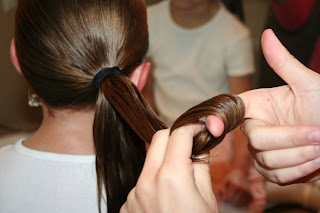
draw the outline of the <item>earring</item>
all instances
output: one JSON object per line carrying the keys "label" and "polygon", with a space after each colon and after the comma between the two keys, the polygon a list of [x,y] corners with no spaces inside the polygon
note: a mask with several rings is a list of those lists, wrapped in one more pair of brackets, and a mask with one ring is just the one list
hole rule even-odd
{"label": "earring", "polygon": [[42,103],[39,97],[34,93],[32,93],[29,89],[28,94],[28,105],[31,107],[37,107],[42,106]]}

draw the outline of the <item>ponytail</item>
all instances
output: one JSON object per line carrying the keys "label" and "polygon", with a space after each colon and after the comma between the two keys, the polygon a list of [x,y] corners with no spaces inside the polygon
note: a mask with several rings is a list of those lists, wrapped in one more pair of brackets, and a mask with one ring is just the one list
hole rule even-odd
{"label": "ponytail", "polygon": [[[100,210],[103,188],[106,190],[107,199],[108,213],[119,212],[131,189],[135,186],[143,166],[146,153],[145,143],[150,143],[154,134],[159,130],[168,128],[156,115],[141,94],[138,88],[132,83],[128,77],[121,75],[114,75],[108,77],[102,82],[96,106],[96,111],[93,129],[96,152],[96,166],[98,186],[99,212]],[[241,99],[236,96],[225,94],[210,99],[192,108],[178,118],[171,129],[171,132],[180,127],[193,123],[201,122],[201,118],[211,115],[215,115],[221,118],[225,125],[225,129],[221,137],[216,138],[209,133],[206,129],[196,135],[194,139],[194,145],[192,157],[193,160],[202,160],[197,158],[197,156],[207,152],[221,142],[226,134],[241,124],[244,117],[244,105]]]}
{"label": "ponytail", "polygon": [[104,187],[107,197],[108,212],[118,212],[125,201],[129,192],[135,185],[143,166],[146,153],[145,143],[150,143],[153,136],[157,131],[168,127],[164,123],[159,120],[157,116],[152,110],[147,103],[136,86],[132,83],[128,77],[120,75],[114,75],[105,79],[101,85],[98,98],[96,105],[96,111],[93,129],[94,139],[96,151],[96,167],[97,175],[99,210],[101,206],[102,192]]}

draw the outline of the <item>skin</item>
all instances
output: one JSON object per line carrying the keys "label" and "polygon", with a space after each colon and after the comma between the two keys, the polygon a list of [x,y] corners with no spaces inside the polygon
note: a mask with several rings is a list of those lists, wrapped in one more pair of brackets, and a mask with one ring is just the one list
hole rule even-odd
{"label": "skin", "polygon": [[[315,181],[320,179],[319,169],[320,165],[319,155],[320,135],[320,113],[319,109],[320,99],[320,76],[307,68],[295,59],[279,42],[271,30],[267,30],[262,37],[262,45],[265,56],[269,64],[290,86],[285,86],[269,89],[263,89],[246,92],[239,95],[244,101],[246,106],[246,120],[242,129],[249,140],[249,149],[255,159],[258,171],[270,180],[283,185],[291,183]],[[155,136],[149,150],[145,165],[136,187],[130,194],[126,203],[121,210],[121,212],[131,211],[144,212],[154,208],[156,212],[217,212],[215,199],[210,187],[211,183],[208,163],[192,163],[190,159],[192,147],[192,138],[201,127],[192,125],[175,132],[168,138],[169,129],[162,131]],[[207,128],[212,131],[215,136],[219,136],[223,129],[223,123],[216,118],[210,117],[207,121]],[[59,119],[64,116],[58,115]]]}
{"label": "skin", "polygon": [[212,19],[213,19],[219,9],[219,3],[215,0],[171,0],[170,5],[171,15],[174,22],[178,25],[183,28],[191,29],[200,27],[204,25],[210,21]]}
{"label": "skin", "polygon": [[[150,67],[150,72],[148,76],[146,84],[142,91],[142,93],[144,97],[148,103],[154,111],[154,112],[158,114],[158,110],[155,103],[154,97],[153,93],[154,95],[154,76],[152,67]],[[152,65],[152,60],[149,58],[145,59],[151,63]]]}
{"label": "skin", "polygon": [[[243,93],[239,95],[245,101],[246,111],[245,120],[242,130],[249,141],[248,148],[255,160],[255,165],[258,171],[270,181],[281,185],[285,185],[294,183],[315,181],[320,179],[320,112],[319,108],[320,102],[320,75],[304,66],[291,55],[280,42],[274,34],[272,30],[266,30],[262,36],[261,42],[264,55],[268,63],[279,76],[288,83],[288,86],[284,86],[268,89],[259,89]],[[214,131],[215,128],[223,128],[223,124],[211,122],[209,116],[207,126],[210,131]]]}
{"label": "skin", "polygon": [[163,130],[156,133],[149,148],[144,166],[135,188],[130,193],[125,204],[121,207],[120,213],[139,212],[182,212],[187,213],[202,212],[206,213],[218,212],[216,201],[212,189],[211,183],[209,162],[193,163],[190,157],[192,152],[193,136],[204,127],[196,124],[179,128],[172,133],[169,138],[169,130]]}
{"label": "skin", "polygon": [[[244,100],[246,108],[246,120],[242,129],[249,140],[249,148],[255,160],[258,171],[271,181],[284,185],[289,183],[314,181],[320,179],[319,169],[320,165],[319,159],[320,155],[318,148],[320,144],[320,113],[319,109],[320,99],[320,75],[308,69],[295,59],[282,45],[271,30],[266,30],[262,37],[262,45],[264,54],[269,64],[290,86],[284,86],[275,88],[254,90],[238,95]],[[201,168],[202,172],[193,167],[190,158],[195,125],[188,127],[184,127],[184,131],[173,134],[168,138],[168,129],[157,133],[151,144],[143,170],[137,185],[130,194],[127,201],[121,209],[121,213],[132,212],[205,212],[210,210],[210,204],[216,204],[210,190],[210,175],[207,169]],[[208,116],[206,123],[207,129],[216,137],[221,135],[224,128],[223,123],[218,117]],[[217,212],[216,207],[212,206],[211,212]],[[208,202],[203,201],[206,197]]]}
{"label": "skin", "polygon": [[[241,132],[240,128],[237,128],[231,133],[235,139],[233,142],[234,154],[230,169],[227,175],[223,179],[223,181],[217,191],[216,191],[224,201],[227,201],[237,206],[246,205],[248,200],[247,194],[250,193],[248,175],[248,171],[250,163],[250,154],[247,149],[245,145],[247,142],[245,137]],[[229,77],[230,87],[231,93],[238,94],[252,89],[251,82],[251,76],[246,76],[242,77]]]}
{"label": "skin", "polygon": [[[87,155],[94,155],[95,153],[92,128],[95,111],[95,106],[89,106],[80,110],[74,110],[66,108],[56,109],[49,106],[42,100],[43,120],[38,130],[29,138],[23,142],[23,145],[29,148],[41,151],[64,154]],[[129,77],[132,82],[141,90],[145,85],[150,67],[150,63],[143,63],[132,72]],[[13,39],[11,43],[10,52],[10,57],[13,64],[17,71],[22,75],[23,74],[19,64]],[[61,131],[63,128],[63,134]]]}
{"label": "skin", "polygon": [[[320,76],[304,66],[291,56],[276,38],[272,31],[268,30],[262,35],[262,45],[265,56],[270,66],[290,85],[276,88],[255,90],[240,94],[246,105],[246,120],[242,129],[249,140],[249,149],[256,161],[257,170],[270,180],[282,184],[286,184],[294,182],[305,182],[319,180],[320,154],[319,150],[320,140],[320,113],[319,109],[320,99]],[[217,212],[215,199],[210,187],[211,183],[208,163],[193,163],[190,159],[192,147],[192,138],[201,126],[192,125],[176,131],[169,137],[169,130],[163,130],[156,134],[150,147],[142,173],[136,186],[129,195],[128,200],[122,208],[120,212],[145,212],[153,209],[157,212]],[[223,123],[215,117],[209,117],[206,124],[208,129],[216,136],[222,135]],[[64,114],[61,110],[62,115],[57,115],[57,119],[61,121]],[[13,58],[13,65],[18,66],[17,58]],[[93,118],[89,115],[82,120],[89,120]]]}
{"label": "skin", "polygon": [[[249,192],[248,170],[249,168],[250,154],[244,145],[246,143],[246,139],[239,129],[237,129],[232,133],[237,140],[233,140],[234,146],[233,145],[234,151],[233,161],[230,169],[223,181],[216,190],[216,192],[220,200],[227,201],[235,205],[241,205],[246,203],[245,195]],[[189,29],[193,29],[204,25],[214,18],[220,6],[218,2],[214,0],[172,0],[170,5],[172,20],[178,25],[183,28]],[[252,82],[251,75],[238,77],[229,77],[230,92],[234,94],[238,94],[252,89]],[[155,112],[158,112],[153,93],[154,80],[152,71],[146,83],[145,89],[142,92],[148,102]]]}

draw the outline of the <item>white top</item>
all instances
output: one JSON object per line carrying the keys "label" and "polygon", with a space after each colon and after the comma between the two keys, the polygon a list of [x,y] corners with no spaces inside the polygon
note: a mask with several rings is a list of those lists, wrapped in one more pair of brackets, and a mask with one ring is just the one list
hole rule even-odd
{"label": "white top", "polygon": [[228,76],[243,76],[254,73],[254,64],[252,44],[248,28],[234,16],[221,4],[219,10],[211,21],[201,27],[193,29],[185,29],[175,24],[171,17],[169,1],[163,1],[148,8],[148,21],[150,37],[150,48],[148,54],[152,61],[155,81],[154,90],[154,94],[155,100],[161,119],[169,125],[180,115],[189,108],[207,99],[222,93],[229,93],[229,88]]}
{"label": "white top", "polygon": [[[6,146],[0,149],[0,212],[7,213],[79,213],[98,212],[97,191],[97,187],[95,167],[95,155],[72,155],[60,154],[38,151],[28,148],[23,145],[23,139],[21,139],[13,145]],[[102,208],[102,212],[106,212],[105,204]]]}

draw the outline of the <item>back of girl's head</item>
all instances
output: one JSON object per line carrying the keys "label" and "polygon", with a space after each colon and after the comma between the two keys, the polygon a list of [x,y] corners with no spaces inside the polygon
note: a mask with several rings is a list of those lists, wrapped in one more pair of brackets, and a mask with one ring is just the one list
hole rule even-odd
{"label": "back of girl's head", "polygon": [[50,106],[57,107],[72,106],[76,107],[95,103],[97,94],[92,84],[92,78],[102,68],[118,66],[127,76],[143,59],[148,47],[148,38],[145,5],[143,0],[19,0],[16,15],[15,44],[20,66],[24,75],[34,92]]}
{"label": "back of girl's head", "polygon": [[[96,151],[96,165],[99,207],[105,189],[107,197],[108,212],[119,212],[120,207],[125,201],[128,193],[134,186],[142,168],[145,156],[145,142],[150,142],[155,131],[166,127],[158,119],[146,102],[138,90],[127,77],[144,59],[148,46],[148,36],[145,4],[143,0],[19,0],[16,15],[15,43],[18,60],[23,74],[34,92],[49,106],[53,108],[71,108],[80,109],[87,106],[95,106],[96,110],[93,128],[93,135]],[[103,68],[120,67],[121,75],[111,76],[103,80],[98,88],[92,85],[93,77]]]}
{"label": "back of girl's head", "polygon": [[[148,48],[148,37],[146,17],[146,10],[144,0],[19,0],[16,15],[15,45],[19,63],[23,74],[33,90],[47,105],[53,108],[71,108],[80,109],[89,105],[95,107],[95,118],[93,126],[93,135],[96,153],[96,166],[99,209],[101,200],[106,199],[109,213],[118,212],[125,201],[129,192],[135,185],[143,165],[146,151],[144,143],[150,143],[155,132],[166,127],[153,112],[139,91],[127,76],[142,62]],[[210,102],[206,102],[181,117],[175,124],[175,128],[192,122],[196,122],[210,113],[215,114],[220,111],[215,108],[208,110],[212,104],[222,108],[223,101],[239,104],[238,99],[227,97],[227,100],[219,98]],[[100,70],[109,71],[111,67],[120,67],[121,74],[112,75],[101,81],[97,88],[92,85],[93,78]],[[196,147],[194,155],[208,151],[213,146],[206,143],[198,143],[203,145]],[[228,122],[233,124],[234,116],[227,117],[222,115],[226,127]],[[232,116],[233,108],[226,105],[229,112]],[[241,123],[244,113],[240,114],[238,123]],[[198,139],[209,138],[201,134]],[[107,197],[103,197],[104,189]]]}

